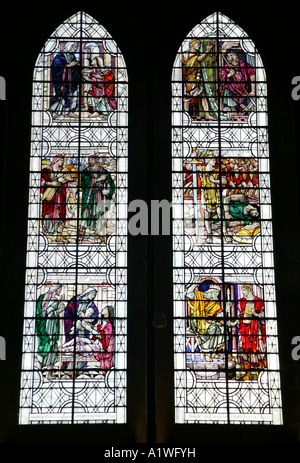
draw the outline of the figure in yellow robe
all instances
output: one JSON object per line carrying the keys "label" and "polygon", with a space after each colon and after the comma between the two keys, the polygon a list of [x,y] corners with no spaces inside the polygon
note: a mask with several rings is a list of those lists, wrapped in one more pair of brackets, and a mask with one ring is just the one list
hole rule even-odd
{"label": "figure in yellow robe", "polygon": [[188,113],[192,107],[196,116],[199,111],[199,107],[201,106],[203,110],[203,118],[211,120],[215,120],[216,118],[210,114],[209,102],[204,87],[201,62],[204,61],[207,56],[213,48],[213,43],[207,44],[203,52],[200,51],[201,43],[199,39],[192,39],[189,44],[189,50],[186,56],[182,56],[183,72],[184,81],[185,85],[184,108]]}
{"label": "figure in yellow robe", "polygon": [[196,334],[203,352],[213,352],[223,347],[225,342],[224,331],[224,326],[219,318],[224,314],[218,296],[221,288],[217,285],[210,285],[209,289],[205,291],[198,290],[195,286],[190,288],[187,293],[188,306],[191,323],[191,328]]}

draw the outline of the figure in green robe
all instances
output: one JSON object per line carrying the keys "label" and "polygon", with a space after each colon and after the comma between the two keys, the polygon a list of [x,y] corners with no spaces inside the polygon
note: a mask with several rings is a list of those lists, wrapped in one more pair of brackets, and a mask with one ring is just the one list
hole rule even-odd
{"label": "figure in green robe", "polygon": [[81,227],[79,233],[79,242],[81,242],[87,229],[94,235],[95,240],[100,239],[106,236],[106,231],[105,226],[106,220],[104,215],[110,208],[112,198],[115,191],[115,184],[110,174],[100,163],[99,157],[96,154],[89,157],[88,166],[82,171],[81,176],[82,203],[81,216]]}
{"label": "figure in green robe", "polygon": [[52,284],[48,292],[39,296],[36,309],[36,324],[35,329],[37,336],[38,343],[36,355],[42,369],[46,369],[46,378],[50,380],[53,376],[53,368],[58,359],[59,322],[59,314],[64,308],[59,296],[63,285],[57,284]]}

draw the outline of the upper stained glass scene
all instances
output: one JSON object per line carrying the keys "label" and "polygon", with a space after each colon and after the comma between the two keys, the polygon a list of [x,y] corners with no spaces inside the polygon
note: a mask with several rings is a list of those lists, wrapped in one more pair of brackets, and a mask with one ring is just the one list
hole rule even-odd
{"label": "upper stained glass scene", "polygon": [[212,36],[202,39],[190,38],[187,51],[182,52],[182,61],[184,88],[184,109],[195,120],[240,120],[245,120],[255,109],[255,75],[253,55],[246,52],[239,40],[226,40],[226,37]]}
{"label": "upper stained glass scene", "polygon": [[118,47],[106,30],[87,14],[79,12],[68,19],[55,30],[38,56],[34,72],[32,103],[32,137],[31,142],[26,283],[24,319],[24,333],[20,409],[20,423],[126,423],[126,340],[127,202],[127,105],[127,73],[124,59]]}
{"label": "upper stained glass scene", "polygon": [[172,78],[172,141],[174,293],[175,385],[176,423],[232,423],[278,424],[282,423],[278,350],[269,165],[267,98],[267,83],[262,60],[254,44],[242,29],[221,13],[215,13],[194,27],[183,42],[175,59]]}

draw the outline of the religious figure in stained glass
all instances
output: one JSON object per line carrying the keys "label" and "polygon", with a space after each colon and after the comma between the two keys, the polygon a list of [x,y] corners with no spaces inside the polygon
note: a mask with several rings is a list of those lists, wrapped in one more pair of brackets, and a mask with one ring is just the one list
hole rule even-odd
{"label": "religious figure in stained glass", "polygon": [[88,166],[84,168],[81,175],[82,195],[81,217],[80,234],[80,240],[83,240],[85,231],[87,228],[90,232],[94,232],[95,240],[100,239],[106,239],[107,223],[106,213],[111,209],[111,201],[115,191],[115,185],[111,174],[100,163],[99,155],[90,155],[88,161]]}
{"label": "religious figure in stained glass", "polygon": [[[45,232],[50,234],[57,233],[58,227],[65,223],[66,217],[66,193],[65,178],[63,173],[61,173],[64,162],[63,156],[57,156],[52,159],[49,166],[42,168],[41,188],[42,216],[43,223],[42,225]],[[63,181],[59,181],[60,178]]]}
{"label": "religious figure in stained glass", "polygon": [[252,379],[253,369],[257,374],[258,368],[263,368],[267,366],[266,357],[266,337],[264,317],[264,303],[262,299],[254,294],[252,285],[244,284],[241,289],[243,297],[240,298],[238,308],[239,310],[240,320],[238,332],[239,342],[239,351],[245,370],[248,370],[243,379]]}
{"label": "religious figure in stained glass", "polygon": [[[207,81],[206,74],[206,57],[209,56],[210,52],[213,47],[213,44],[207,44],[204,51],[199,50],[203,42],[197,39],[192,39],[189,44],[188,54],[182,57],[184,81],[185,85],[184,108],[187,111],[195,115],[199,113],[199,108],[202,108],[203,112],[203,117],[206,119],[215,119],[213,101],[210,97],[211,92],[205,88],[205,82]],[[214,56],[211,55],[208,66],[212,65]]]}
{"label": "religious figure in stained glass", "polygon": [[54,118],[62,115],[73,115],[78,108],[78,96],[80,80],[80,68],[78,59],[75,53],[78,49],[78,43],[74,42],[69,42],[64,45],[62,51],[56,53],[51,64],[51,74],[53,85],[53,91],[54,95],[51,99],[50,109],[53,113]]}
{"label": "religious figure in stained glass", "polygon": [[89,113],[91,117],[99,116],[104,118],[107,118],[112,111],[116,110],[117,106],[117,101],[114,97],[114,75],[112,71],[108,69],[103,69],[103,63],[100,57],[96,56],[90,60],[93,67],[93,71],[85,70],[83,72],[83,76],[86,81],[91,83],[91,89],[88,90],[86,100]]}
{"label": "religious figure in stained glass", "polygon": [[190,313],[189,331],[195,333],[202,351],[211,352],[217,351],[224,348],[225,339],[224,336],[224,328],[222,324],[221,318],[223,315],[223,308],[220,301],[219,296],[221,289],[219,285],[211,282],[206,288],[199,289],[198,285],[193,285],[187,289],[188,312]]}
{"label": "religious figure in stained glass", "polygon": [[242,112],[246,113],[255,103],[252,97],[255,96],[255,71],[248,63],[246,59],[238,56],[239,51],[235,52],[231,52],[223,56],[223,64],[221,70],[222,81],[221,90],[221,97],[224,111],[227,107],[238,114]]}
{"label": "religious figure in stained glass", "polygon": [[175,399],[176,423],[282,423],[276,323],[276,304],[273,260],[266,96],[266,80],[262,61],[254,45],[242,29],[220,13],[215,13],[194,27],[178,51],[173,68],[172,93],[173,230],[174,272]]}
{"label": "religious figure in stained glass", "polygon": [[46,293],[42,294],[38,297],[36,311],[36,322],[37,344],[36,359],[38,368],[46,370],[45,376],[49,381],[53,376],[53,371],[59,357],[58,350],[58,346],[60,330],[59,323],[59,315],[64,309],[64,304],[62,303],[60,295],[62,290],[62,285],[53,283],[50,286]]}

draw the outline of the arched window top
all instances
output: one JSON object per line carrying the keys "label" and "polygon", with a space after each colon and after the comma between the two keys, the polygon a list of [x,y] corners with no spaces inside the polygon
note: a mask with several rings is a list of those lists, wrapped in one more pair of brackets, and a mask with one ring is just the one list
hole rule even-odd
{"label": "arched window top", "polygon": [[[105,29],[90,16],[83,12],[79,12],[68,19],[56,29],[46,43],[38,57],[34,71],[34,81],[41,84],[34,86],[34,95],[41,96],[44,90],[43,96],[49,98],[42,101],[54,118],[63,115],[74,116],[74,112],[83,119],[91,115],[86,112],[88,105],[84,99],[88,80],[94,80],[94,89],[97,84],[100,88],[100,78],[95,70],[99,70],[105,83],[103,91],[107,92],[110,109],[120,109],[120,111],[98,111],[100,119],[104,120],[111,115],[126,113],[127,109],[127,71],[124,58],[116,43]],[[77,100],[78,105],[74,107],[75,101],[71,101],[71,92],[81,92],[81,101]],[[46,83],[42,87],[41,82],[48,82],[47,95],[45,95]],[[117,95],[119,107],[117,108],[115,100]],[[81,68],[73,65],[76,60]],[[55,103],[60,100],[58,105],[55,109]],[[63,86],[59,86],[62,78]],[[68,63],[71,58],[75,61]],[[79,79],[82,86],[79,86]],[[93,73],[88,76],[88,72]],[[117,121],[112,121],[114,125]],[[111,81],[111,89],[109,86]]]}
{"label": "arched window top", "polygon": [[126,423],[126,334],[127,311],[126,287],[127,245],[127,181],[128,107],[127,72],[124,59],[117,45],[103,27],[88,14],[79,11],[58,27],[47,41],[37,59],[34,74],[32,101],[32,129],[30,167],[25,307],[24,312],[24,338],[20,408],[20,423]]}
{"label": "arched window top", "polygon": [[182,43],[175,58],[172,77],[172,138],[173,192],[174,316],[175,406],[177,423],[270,424],[282,424],[278,351],[270,185],[266,74],[260,57],[253,42],[242,29],[218,11],[194,27]]}
{"label": "arched window top", "polygon": [[64,49],[67,51],[74,43],[77,45],[82,42],[82,47],[77,46],[76,52],[77,56],[81,55],[84,62],[95,56],[101,57],[102,53],[104,61],[101,62],[103,66],[107,67],[112,65],[117,58],[116,67],[123,70],[123,79],[127,79],[127,72],[124,58],[119,49],[116,43],[106,29],[90,16],[83,12],[78,12],[69,18],[59,26],[57,28],[46,42],[44,47],[37,59],[35,69],[35,75],[38,79],[38,74],[44,66],[44,62],[51,54]]}
{"label": "arched window top", "polygon": [[[262,60],[253,42],[241,28],[221,13],[216,12],[194,27],[183,41],[179,49],[174,62],[172,78],[173,86],[173,96],[181,95],[182,75],[185,74],[185,84],[188,95],[185,95],[185,108],[189,108],[185,115],[190,114],[194,122],[204,119],[212,121],[217,120],[224,121],[233,120],[231,106],[225,103],[224,96],[229,90],[226,86],[227,73],[236,66],[238,61],[243,67],[243,74],[235,78],[236,82],[241,79],[235,91],[250,95],[254,94],[248,82],[251,72],[255,75],[256,93],[255,105],[253,100],[250,111],[245,111],[245,120],[249,118],[249,125],[266,125],[265,115],[266,107],[266,76]],[[193,103],[200,99],[200,80],[203,96],[205,92],[207,109],[202,108],[202,114],[192,113]],[[199,68],[192,63],[197,54],[204,59],[198,60]],[[241,117],[236,117],[236,121],[242,121]],[[184,123],[188,123],[189,119],[185,119]],[[248,104],[251,104],[250,98]]]}

